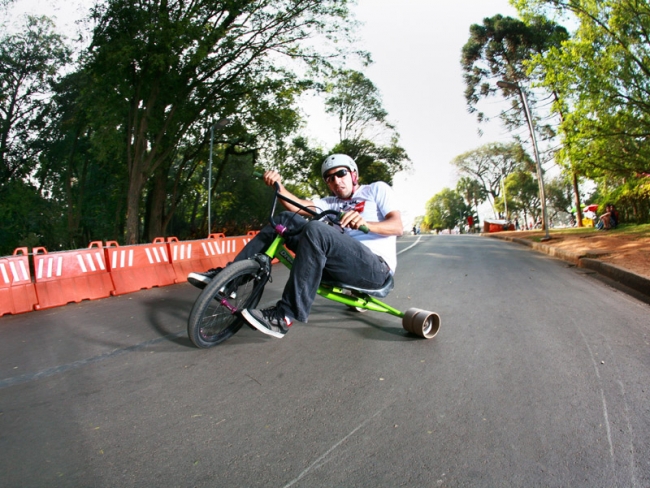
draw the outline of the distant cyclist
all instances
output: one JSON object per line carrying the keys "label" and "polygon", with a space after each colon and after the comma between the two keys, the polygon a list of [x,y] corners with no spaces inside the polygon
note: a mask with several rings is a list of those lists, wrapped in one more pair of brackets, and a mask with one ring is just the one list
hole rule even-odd
{"label": "distant cyclist", "polygon": [[[321,167],[321,173],[333,195],[313,201],[296,197],[282,185],[280,175],[275,171],[267,171],[262,178],[268,186],[279,184],[281,194],[305,206],[321,211],[330,209],[344,212],[340,229],[320,221],[309,221],[298,215],[306,213],[281,199],[287,211],[277,217],[277,222],[292,230],[301,230],[297,235],[286,238],[286,246],[296,254],[281,300],[274,306],[267,309],[246,309],[241,312],[243,318],[260,332],[282,339],[295,319],[306,323],[321,280],[326,279],[365,289],[380,289],[396,269],[396,237],[403,235],[403,226],[392,188],[382,181],[360,186],[358,179],[358,167],[352,158],[343,154],[334,154],[327,157]],[[244,260],[264,251],[275,237],[275,230],[268,224],[242,250],[236,257],[235,261]],[[187,280],[197,287],[204,288],[221,269],[216,268],[203,273],[191,273]],[[365,225],[370,230],[367,234],[358,229]]]}

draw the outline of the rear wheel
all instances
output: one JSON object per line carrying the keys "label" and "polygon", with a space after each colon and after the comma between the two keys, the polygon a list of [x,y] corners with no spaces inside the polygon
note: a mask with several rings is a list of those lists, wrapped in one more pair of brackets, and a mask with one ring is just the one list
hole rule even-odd
{"label": "rear wheel", "polygon": [[406,311],[402,321],[403,328],[407,331],[426,339],[431,339],[438,333],[440,325],[440,318],[438,314],[428,311],[416,308],[411,308]]}
{"label": "rear wheel", "polygon": [[228,339],[238,331],[243,324],[243,319],[236,312],[246,308],[255,307],[260,301],[265,281],[259,279],[261,264],[254,260],[246,260],[233,263],[224,268],[208,285],[197,299],[191,312],[188,323],[188,335],[193,344],[200,348],[208,348],[216,345]]}

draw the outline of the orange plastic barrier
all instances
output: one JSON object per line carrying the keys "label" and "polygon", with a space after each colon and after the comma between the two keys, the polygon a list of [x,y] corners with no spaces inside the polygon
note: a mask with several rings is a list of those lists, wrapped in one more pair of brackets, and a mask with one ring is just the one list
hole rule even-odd
{"label": "orange plastic barrier", "polygon": [[109,297],[113,289],[113,284],[105,263],[105,256],[101,240],[90,243],[88,249],[49,253],[44,247],[34,248],[33,252],[35,275],[35,286],[38,303],[34,308],[38,310],[64,305],[68,303]]}
{"label": "orange plastic barrier", "polygon": [[229,247],[230,240],[228,240],[222,232],[217,234],[211,234],[205,239],[179,242],[176,237],[170,237],[167,239],[170,249],[171,262],[175,273],[175,282],[179,283],[187,281],[187,276],[190,272],[197,271],[201,272],[212,268],[225,266],[234,256],[230,250],[232,243]]}
{"label": "orange plastic barrier", "polygon": [[106,242],[106,251],[110,270],[110,274],[115,288],[111,295],[120,295],[154,287],[174,284],[175,280],[174,270],[169,257],[169,248],[163,237],[154,238],[153,244],[121,246],[114,241]]}
{"label": "orange plastic barrier", "polygon": [[13,256],[0,257],[0,316],[7,314],[17,314],[32,311],[37,302],[36,292],[31,279],[28,252],[28,247],[14,249]]}

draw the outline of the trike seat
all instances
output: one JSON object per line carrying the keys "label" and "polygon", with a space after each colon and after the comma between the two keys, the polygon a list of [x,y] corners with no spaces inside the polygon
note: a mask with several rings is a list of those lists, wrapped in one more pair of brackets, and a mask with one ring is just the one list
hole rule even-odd
{"label": "trike seat", "polygon": [[392,290],[394,286],[394,281],[392,273],[385,282],[380,289],[366,289],[355,286],[327,280],[323,280],[320,284],[331,287],[335,287],[347,289],[355,292],[364,293],[375,297],[382,298],[387,296]]}

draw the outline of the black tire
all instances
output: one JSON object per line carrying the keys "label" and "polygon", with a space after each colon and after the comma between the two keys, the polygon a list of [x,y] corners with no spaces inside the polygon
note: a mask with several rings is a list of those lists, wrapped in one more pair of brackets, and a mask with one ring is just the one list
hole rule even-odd
{"label": "black tire", "polygon": [[254,260],[246,260],[233,263],[224,268],[208,285],[198,297],[191,312],[188,323],[188,335],[193,344],[200,348],[207,348],[212,347],[228,339],[240,329],[244,322],[239,314],[234,314],[220,302],[225,297],[231,306],[239,310],[255,307],[259,303],[266,280],[257,279],[261,267],[260,263]]}

